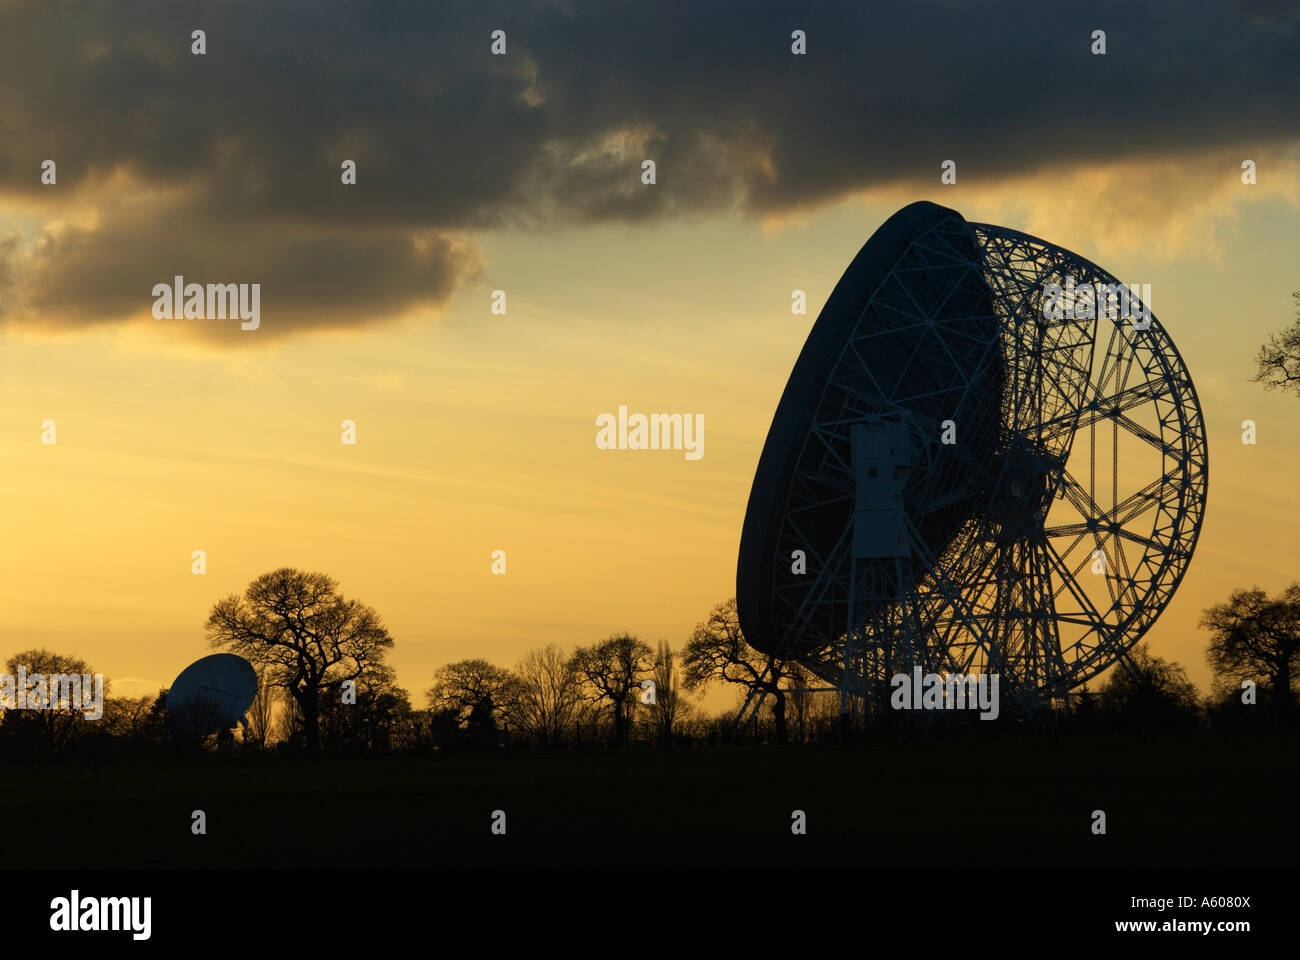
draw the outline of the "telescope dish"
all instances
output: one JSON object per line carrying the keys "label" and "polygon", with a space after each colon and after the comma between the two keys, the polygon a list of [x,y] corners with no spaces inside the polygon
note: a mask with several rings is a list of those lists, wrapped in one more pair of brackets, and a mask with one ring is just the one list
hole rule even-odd
{"label": "telescope dish", "polygon": [[218,653],[199,659],[184,669],[177,677],[167,692],[167,711],[173,723],[199,734],[216,733],[228,729],[241,721],[250,707],[258,689],[258,677],[252,665],[242,657],[227,653]]}
{"label": "telescope dish", "polygon": [[[1098,675],[1133,647],[1168,603],[1191,561],[1204,513],[1208,480],[1207,434],[1193,383],[1168,333],[1131,289],[1094,264],[1063,248],[1004,227],[968,222],[954,210],[921,201],[894,213],[863,246],[834,289],[807,338],[773,417],[749,497],[737,567],[737,611],[745,639],[758,650],[800,663],[842,692],[842,702],[881,710],[891,676],[901,673],[999,674],[1002,689],[1029,712]],[[1122,290],[1129,310],[1109,312]]]}

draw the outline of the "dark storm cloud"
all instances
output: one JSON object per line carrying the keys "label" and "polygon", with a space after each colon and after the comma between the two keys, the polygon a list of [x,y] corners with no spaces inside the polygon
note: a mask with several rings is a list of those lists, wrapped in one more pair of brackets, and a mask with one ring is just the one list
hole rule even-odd
{"label": "dark storm cloud", "polygon": [[[89,5],[0,2],[0,190],[43,205],[79,190],[102,193],[125,181],[163,191],[129,214],[106,214],[72,257],[75,240],[44,244],[24,271],[46,285],[24,291],[32,306],[81,290],[88,307],[99,295],[125,309],[135,294],[116,288],[110,275],[148,253],[154,274],[171,260],[162,235],[180,221],[195,228],[188,252],[270,285],[294,262],[295,298],[312,295],[303,263],[381,296],[369,318],[408,301],[444,302],[475,260],[426,249],[420,268],[383,266],[410,246],[410,233],[688,215],[733,206],[755,214],[784,211],[883,183],[936,184],[940,160],[956,159],[964,183],[1061,165],[1270,143],[1297,137],[1300,63],[1297,4],[1112,3],[1080,11],[1039,3],[825,4],[595,3],[493,4],[152,2]],[[294,228],[329,227],[308,240],[298,256],[278,245]],[[40,186],[39,165],[46,158],[59,163],[59,187]],[[507,31],[509,55],[491,57],[489,34]],[[207,31],[207,56],[189,54],[191,29]],[[357,160],[358,185],[339,184],[339,163]],[[790,31],[807,30],[808,55],[790,54]],[[658,163],[656,187],[640,185],[641,160]],[[1089,53],[1093,29],[1107,31],[1107,55]],[[140,221],[141,210],[160,220],[153,235]],[[64,274],[73,266],[93,272],[74,281]],[[107,314],[103,303],[83,321]]]}

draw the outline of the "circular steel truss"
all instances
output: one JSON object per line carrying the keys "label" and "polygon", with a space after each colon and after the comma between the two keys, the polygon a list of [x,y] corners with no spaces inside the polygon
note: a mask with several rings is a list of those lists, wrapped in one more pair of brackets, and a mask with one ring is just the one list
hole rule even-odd
{"label": "circular steel truss", "polygon": [[[1030,711],[1094,678],[1134,646],[1172,598],[1192,556],[1207,500],[1208,457],[1204,424],[1192,381],[1166,330],[1136,297],[1127,316],[1106,298],[1123,286],[1104,270],[1067,250],[1004,227],[969,223],[952,213],[911,236],[873,288],[857,298],[860,311],[819,381],[810,416],[789,451],[761,574],[771,602],[763,610],[768,652],[799,661],[846,695],[880,705],[897,673],[999,674],[1001,691]],[[804,550],[808,569],[799,573],[788,558]],[[1057,300],[1046,293],[1052,283],[1067,289]]]}

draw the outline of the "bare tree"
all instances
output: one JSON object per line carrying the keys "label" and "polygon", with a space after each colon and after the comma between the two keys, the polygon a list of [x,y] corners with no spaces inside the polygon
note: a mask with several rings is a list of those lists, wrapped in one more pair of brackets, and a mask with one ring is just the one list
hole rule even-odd
{"label": "bare tree", "polygon": [[1200,707],[1200,696],[1182,666],[1150,654],[1149,644],[1144,643],[1129,651],[1124,662],[1117,663],[1099,692],[1099,699],[1102,712],[1121,724],[1133,724],[1146,728],[1189,726],[1196,721]]}
{"label": "bare tree", "polygon": [[155,696],[146,695],[141,697],[131,698],[123,697],[106,699],[104,719],[107,731],[114,736],[132,740],[145,740],[153,727],[153,706],[156,700]]}
{"label": "bare tree", "polygon": [[581,700],[580,682],[572,664],[558,645],[553,644],[543,649],[530,651],[521,658],[514,670],[515,683],[507,702],[507,713],[516,728],[542,746],[549,746],[561,742],[565,737]]}
{"label": "bare tree", "polygon": [[791,685],[787,693],[790,705],[793,710],[798,741],[804,742],[807,738],[815,694],[808,686],[812,679],[811,674],[802,665],[792,662],[786,666],[786,675]]}
{"label": "bare tree", "polygon": [[573,658],[574,670],[587,687],[594,702],[610,702],[613,718],[613,739],[616,746],[627,745],[633,697],[639,694],[641,678],[649,671],[652,655],[649,646],[630,634],[614,634],[597,645],[577,649]]}
{"label": "bare tree", "polygon": [[257,691],[247,713],[249,738],[258,747],[265,747],[271,734],[274,706],[273,685],[269,682],[268,671],[264,665],[257,669],[258,681]]}
{"label": "bare tree", "polygon": [[504,714],[513,678],[508,671],[480,658],[464,660],[442,666],[434,674],[434,683],[425,693],[430,708],[436,711],[455,710],[458,722],[467,723],[473,718],[478,724],[493,723]]}
{"label": "bare tree", "polygon": [[376,610],[339,595],[336,581],[324,574],[282,568],[260,576],[250,584],[242,597],[233,594],[215,603],[206,624],[208,638],[213,648],[227,648],[259,666],[267,667],[273,683],[287,690],[301,710],[303,734],[308,751],[319,750],[319,715],[321,690],[328,684],[356,678],[370,665],[380,662],[394,643]]}
{"label": "bare tree", "polygon": [[395,671],[387,665],[371,664],[347,689],[342,682],[331,683],[321,700],[320,723],[322,744],[329,750],[346,751],[387,752],[393,749],[395,739],[400,740],[400,730],[410,717],[411,707],[407,691],[397,686]]}
{"label": "bare tree", "polygon": [[278,704],[279,708],[273,726],[276,742],[295,743],[302,734],[302,712],[297,700],[285,689],[279,688]]}
{"label": "bare tree", "polygon": [[760,652],[751,647],[744,638],[739,625],[735,598],[715,606],[706,621],[697,625],[687,646],[683,662],[686,688],[695,691],[715,680],[741,685],[752,691],[760,691],[774,697],[772,710],[777,741],[785,742],[788,737],[786,710],[787,693],[780,683],[789,669],[789,664],[773,655]]}
{"label": "bare tree", "polygon": [[[22,651],[10,657],[6,663],[6,674],[16,678],[21,668],[26,674],[24,699],[30,704],[39,699],[47,708],[6,713],[5,722],[12,736],[21,726],[34,750],[39,752],[60,753],[75,739],[91,732],[94,721],[86,719],[87,708],[80,703],[70,703],[66,689],[51,689],[49,678],[56,675],[82,677],[79,685],[83,699],[93,693],[93,678],[91,691],[85,690],[84,677],[96,675],[92,668],[82,659],[41,648]],[[107,697],[110,685],[105,678],[102,693]],[[21,693],[15,688],[11,693],[15,698]],[[34,679],[39,676],[44,679],[39,683]]]}
{"label": "bare tree", "polygon": [[659,640],[657,646],[652,675],[655,696],[650,712],[657,740],[662,746],[671,746],[678,726],[690,714],[691,706],[682,688],[680,673],[677,667],[675,654],[667,640]]}
{"label": "bare tree", "polygon": [[1207,608],[1199,624],[1211,631],[1211,639],[1206,660],[1219,676],[1237,681],[1264,678],[1284,719],[1293,715],[1296,700],[1294,687],[1300,676],[1300,582],[1290,584],[1275,600],[1257,587],[1233,592],[1227,602]]}
{"label": "bare tree", "polygon": [[1289,327],[1279,333],[1273,333],[1259,349],[1256,356],[1257,371],[1252,381],[1264,384],[1266,389],[1280,388],[1285,392],[1292,392],[1300,397],[1300,289],[1291,294],[1296,300],[1297,320]]}

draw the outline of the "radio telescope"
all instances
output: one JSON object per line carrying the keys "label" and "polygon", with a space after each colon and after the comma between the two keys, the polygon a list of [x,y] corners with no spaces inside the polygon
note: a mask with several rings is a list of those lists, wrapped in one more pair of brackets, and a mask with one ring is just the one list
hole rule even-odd
{"label": "radio telescope", "polygon": [[[968,222],[955,211],[923,201],[899,210],[867,241],[841,278],[808,336],[777,407],[758,465],[742,532],[737,575],[737,611],[746,640],[759,651],[798,661],[841,693],[843,709],[878,709],[897,673],[999,674],[1001,694],[1028,712],[1049,704],[1109,667],[1136,644],[1168,603],[1191,560],[1206,504],[1208,460],[1204,423],[1191,378],[1165,329],[1139,300],[1117,311],[1119,280],[1071,251],[1007,228]],[[762,696],[752,697],[740,716],[756,710]]]}
{"label": "radio telescope", "polygon": [[212,733],[224,734],[238,723],[242,723],[258,689],[258,677],[252,665],[242,657],[227,653],[218,653],[201,658],[184,669],[176,678],[167,693],[167,712],[174,725],[188,733],[202,736]]}

